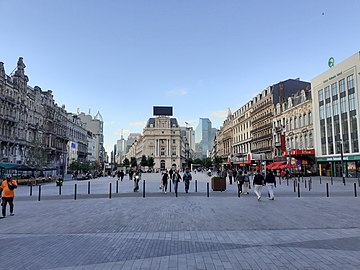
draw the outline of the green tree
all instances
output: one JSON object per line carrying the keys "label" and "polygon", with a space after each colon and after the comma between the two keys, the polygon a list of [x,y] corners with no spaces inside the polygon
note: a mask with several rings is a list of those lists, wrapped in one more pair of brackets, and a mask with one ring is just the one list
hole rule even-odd
{"label": "green tree", "polygon": [[145,155],[142,155],[142,158],[140,164],[142,167],[148,166],[148,161]]}
{"label": "green tree", "polygon": [[149,167],[153,168],[154,164],[155,166],[154,159],[153,157],[148,157],[148,161],[147,159],[148,165]]}
{"label": "green tree", "polygon": [[130,162],[128,158],[125,158],[123,161],[123,166],[128,167],[130,164]]}
{"label": "green tree", "polygon": [[221,164],[223,163],[223,159],[221,157],[217,156],[216,155],[213,159],[213,165],[216,170],[217,170],[219,169]]}
{"label": "green tree", "polygon": [[201,159],[197,158],[193,161],[193,164],[196,164],[203,165],[203,163]]}
{"label": "green tree", "polygon": [[131,157],[130,164],[131,162],[131,167],[137,167],[137,161],[135,157]]}
{"label": "green tree", "polygon": [[211,158],[205,158],[203,161],[204,166],[207,168],[211,167],[212,166],[212,162]]}
{"label": "green tree", "polygon": [[193,163],[193,160],[190,158],[186,160],[186,165],[189,169],[190,168],[192,163]]}

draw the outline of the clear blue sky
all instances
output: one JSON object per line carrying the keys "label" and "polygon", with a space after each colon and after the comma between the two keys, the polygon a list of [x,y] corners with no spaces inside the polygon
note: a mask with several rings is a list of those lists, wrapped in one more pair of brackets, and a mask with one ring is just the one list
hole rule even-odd
{"label": "clear blue sky", "polygon": [[308,81],[327,69],[327,61],[332,55],[337,63],[358,52],[360,47],[359,22],[360,0],[301,0],[296,1],[280,0],[267,1],[253,0],[249,1],[231,0],[96,0],[0,0],[1,33],[0,38],[0,61],[4,61],[7,75],[15,68],[18,57],[23,56],[31,86],[39,85],[43,90],[53,89],[55,100],[59,105],[65,104],[69,112],[81,111],[95,115],[99,110],[104,119],[105,146],[109,154],[123,128],[126,139],[128,132],[142,132],[147,119],[152,116],[152,105],[170,105],[174,107],[174,115],[183,125],[185,121],[197,127],[199,117],[208,117],[218,129],[222,123],[229,107],[234,111],[251,99],[254,95],[270,85],[289,78],[298,78]]}

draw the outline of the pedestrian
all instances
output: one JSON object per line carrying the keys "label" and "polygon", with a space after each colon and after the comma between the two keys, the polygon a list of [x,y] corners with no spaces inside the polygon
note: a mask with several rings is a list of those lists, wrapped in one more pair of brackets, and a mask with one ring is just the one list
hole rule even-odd
{"label": "pedestrian", "polygon": [[141,173],[139,169],[137,170],[136,170],[134,174],[135,174],[134,177],[134,192],[138,192],[139,188],[139,182],[141,179]]}
{"label": "pedestrian", "polygon": [[257,196],[258,201],[262,200],[261,199],[261,191],[262,187],[264,184],[264,177],[260,172],[260,170],[257,170],[257,172],[255,176],[254,177],[253,184],[254,188],[254,192]]}
{"label": "pedestrian", "polygon": [[7,177],[7,179],[3,181],[0,187],[0,198],[2,195],[2,217],[0,218],[5,218],[6,216],[6,206],[8,202],[10,206],[10,216],[13,216],[14,214],[14,206],[13,202],[15,194],[14,188],[15,189],[17,188],[17,184],[16,180],[12,179],[11,177]]}
{"label": "pedestrian", "polygon": [[247,194],[249,194],[250,180],[250,178],[248,174],[247,175],[247,171],[244,171],[243,178],[244,187],[246,195]]}
{"label": "pedestrian", "polygon": [[269,200],[274,200],[274,187],[276,187],[276,180],[274,175],[271,170],[269,170],[265,178],[265,182],[268,189],[268,191],[270,196]]}
{"label": "pedestrian", "polygon": [[120,171],[117,171],[117,179],[120,180]]}
{"label": "pedestrian", "polygon": [[169,179],[172,179],[174,171],[172,168],[169,170]]}
{"label": "pedestrian", "polygon": [[122,169],[120,172],[120,180],[123,181],[124,176],[124,172]]}
{"label": "pedestrian", "polygon": [[230,168],[228,171],[229,181],[231,186],[232,184],[232,182],[233,172]]}
{"label": "pedestrian", "polygon": [[237,174],[236,178],[235,179],[236,183],[237,181],[238,188],[238,192],[241,193],[242,193],[242,188],[244,181],[241,169]]}
{"label": "pedestrian", "polygon": [[183,175],[183,180],[185,184],[185,191],[187,194],[189,189],[190,183],[191,179],[192,181],[192,176],[189,170],[189,168],[186,168],[186,170],[184,174]]}
{"label": "pedestrian", "polygon": [[283,171],[282,169],[281,174],[282,180],[284,180],[286,174],[284,169]]}
{"label": "pedestrian", "polygon": [[174,188],[175,194],[177,194],[178,188],[178,183],[180,182],[181,178],[179,171],[180,170],[175,170],[175,171],[172,176],[172,180]]}
{"label": "pedestrian", "polygon": [[163,193],[167,194],[165,193],[167,193],[167,189],[169,174],[168,176],[167,169],[162,176],[162,189]]}
{"label": "pedestrian", "polygon": [[133,173],[133,169],[130,169],[129,172],[129,180],[131,181],[133,177],[134,171]]}

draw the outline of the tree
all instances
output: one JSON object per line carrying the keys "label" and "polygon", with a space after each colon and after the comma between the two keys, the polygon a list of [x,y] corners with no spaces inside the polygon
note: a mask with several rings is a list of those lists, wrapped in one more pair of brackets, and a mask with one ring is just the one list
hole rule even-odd
{"label": "tree", "polygon": [[148,161],[147,159],[148,165],[149,167],[153,168],[154,164],[155,166],[154,159],[153,157],[148,157]]}
{"label": "tree", "polygon": [[135,157],[131,157],[130,164],[131,162],[131,167],[137,167],[137,161]]}
{"label": "tree", "polygon": [[128,167],[130,164],[130,162],[128,158],[125,158],[123,161],[123,166]]}
{"label": "tree", "polygon": [[205,158],[203,161],[204,166],[207,168],[211,167],[212,166],[212,162],[211,158]]}
{"label": "tree", "polygon": [[193,162],[193,164],[197,164],[202,165],[202,160],[198,158],[196,158]]}
{"label": "tree", "polygon": [[223,159],[221,157],[217,156],[216,155],[213,159],[213,165],[216,170],[217,170],[219,169],[221,164],[223,163]]}
{"label": "tree", "polygon": [[148,166],[148,161],[145,155],[142,155],[142,158],[140,164],[142,167]]}
{"label": "tree", "polygon": [[190,168],[192,163],[193,163],[193,160],[190,158],[186,160],[186,165],[189,169]]}

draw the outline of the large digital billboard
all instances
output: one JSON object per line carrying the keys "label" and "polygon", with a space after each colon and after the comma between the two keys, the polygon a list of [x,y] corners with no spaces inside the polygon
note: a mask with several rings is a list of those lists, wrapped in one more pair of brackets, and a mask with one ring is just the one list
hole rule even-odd
{"label": "large digital billboard", "polygon": [[173,114],[173,107],[169,106],[154,106],[153,109],[153,115],[156,116],[172,116]]}

